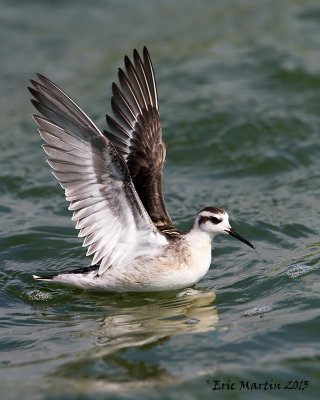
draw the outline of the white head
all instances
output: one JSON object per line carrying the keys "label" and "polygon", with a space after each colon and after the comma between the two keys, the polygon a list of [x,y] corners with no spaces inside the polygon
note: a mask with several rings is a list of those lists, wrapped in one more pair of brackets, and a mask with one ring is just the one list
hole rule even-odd
{"label": "white head", "polygon": [[194,228],[196,228],[203,232],[208,233],[212,238],[219,234],[228,234],[238,239],[254,249],[254,246],[231,228],[229,221],[229,216],[224,210],[214,207],[207,207],[201,210],[200,210],[196,217]]}

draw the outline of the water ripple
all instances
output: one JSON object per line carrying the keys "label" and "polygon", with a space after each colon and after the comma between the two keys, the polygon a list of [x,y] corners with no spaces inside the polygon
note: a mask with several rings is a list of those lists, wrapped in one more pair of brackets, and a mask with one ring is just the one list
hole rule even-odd
{"label": "water ripple", "polygon": [[270,305],[260,305],[256,306],[242,314],[243,317],[249,317],[253,316],[267,313],[273,310],[273,307]]}
{"label": "water ripple", "polygon": [[308,273],[317,269],[316,267],[307,265],[305,264],[298,264],[291,268],[290,268],[286,275],[290,278],[296,278],[300,276],[306,275]]}

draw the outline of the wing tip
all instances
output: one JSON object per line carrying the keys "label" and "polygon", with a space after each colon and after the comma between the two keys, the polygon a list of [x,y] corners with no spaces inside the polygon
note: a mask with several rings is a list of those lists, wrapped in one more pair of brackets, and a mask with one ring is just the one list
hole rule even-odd
{"label": "wing tip", "polygon": [[146,45],[144,45],[143,48],[143,52],[144,54],[148,54],[149,56],[149,52]]}
{"label": "wing tip", "polygon": [[53,82],[48,78],[44,75],[40,73],[36,73],[37,78],[44,84],[49,83],[53,84]]}
{"label": "wing tip", "polygon": [[42,87],[46,87],[46,84],[52,84],[54,85],[52,81],[48,78],[42,74],[40,73],[35,73],[36,76],[39,81],[39,82],[36,80],[32,78],[29,80],[32,85],[36,90],[38,86]]}

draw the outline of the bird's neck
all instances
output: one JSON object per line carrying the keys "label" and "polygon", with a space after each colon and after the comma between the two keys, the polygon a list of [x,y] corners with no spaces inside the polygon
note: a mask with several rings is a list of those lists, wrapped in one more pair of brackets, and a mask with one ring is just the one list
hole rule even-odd
{"label": "bird's neck", "polygon": [[211,247],[211,242],[213,237],[214,236],[209,233],[200,229],[197,225],[193,225],[193,226],[189,232],[187,233],[186,237],[190,244],[194,245],[198,244],[199,245],[210,245]]}

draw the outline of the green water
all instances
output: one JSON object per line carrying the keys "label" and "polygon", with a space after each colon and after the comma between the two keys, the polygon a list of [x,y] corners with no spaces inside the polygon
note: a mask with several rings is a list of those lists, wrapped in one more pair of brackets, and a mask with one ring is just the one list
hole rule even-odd
{"label": "green water", "polygon": [[[319,398],[319,288],[320,244],[319,239],[320,155],[320,3],[312,0],[224,1],[65,1],[2,1],[0,17],[0,87],[1,91],[0,216],[0,280],[1,333],[0,340],[0,381],[1,399],[292,399]],[[231,238],[222,237],[215,240],[212,265],[207,275],[189,292],[129,295],[91,293],[33,282],[32,273],[60,272],[89,263],[73,228],[61,188],[50,174],[31,115],[33,111],[26,88],[28,79],[40,71],[60,84],[101,127],[105,128],[104,113],[109,110],[110,88],[124,55],[146,44],[152,56],[158,81],[161,116],[168,152],[165,174],[166,202],[177,227],[188,228],[195,213],[204,206],[215,205],[228,210],[233,227],[256,245],[256,251]],[[274,390],[239,389],[241,382],[262,383],[266,381],[282,387]],[[216,380],[236,388],[212,391]]]}

